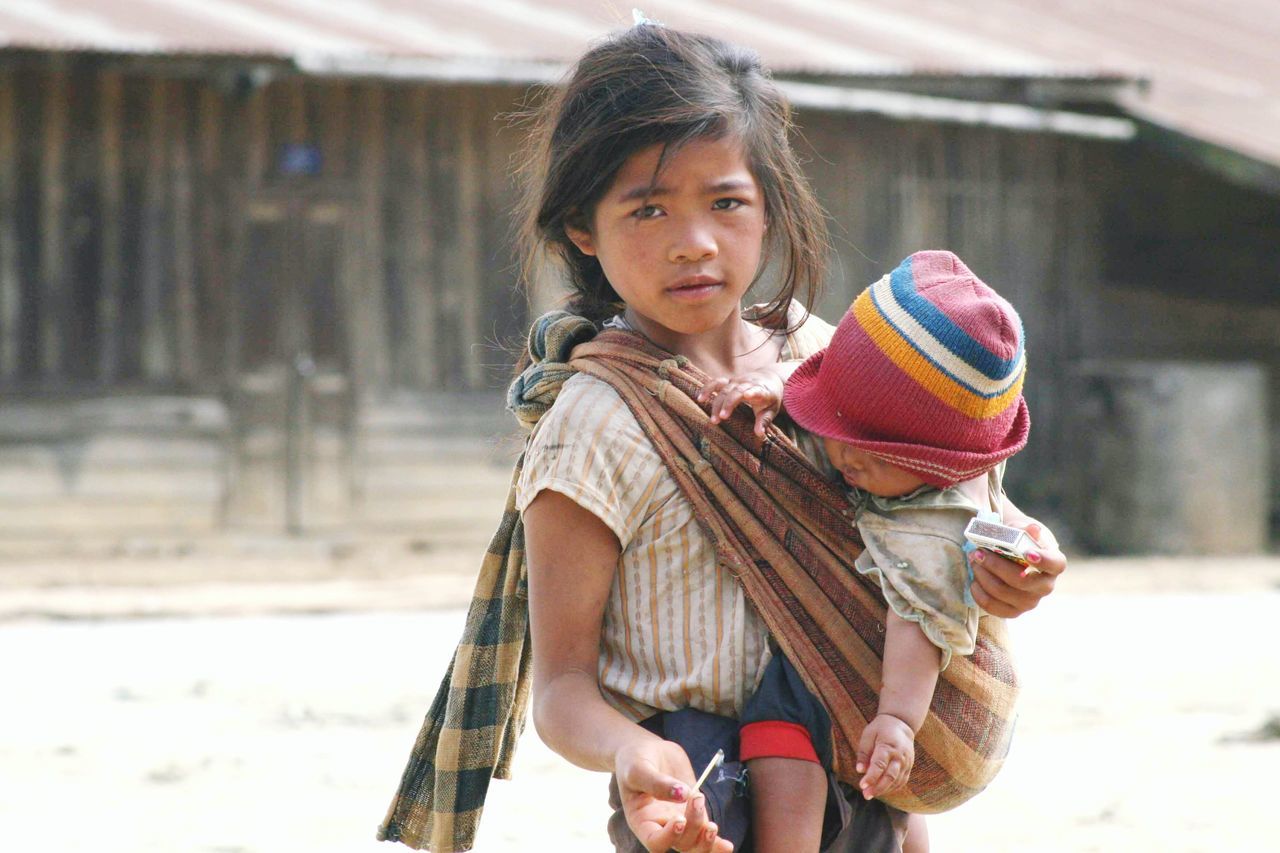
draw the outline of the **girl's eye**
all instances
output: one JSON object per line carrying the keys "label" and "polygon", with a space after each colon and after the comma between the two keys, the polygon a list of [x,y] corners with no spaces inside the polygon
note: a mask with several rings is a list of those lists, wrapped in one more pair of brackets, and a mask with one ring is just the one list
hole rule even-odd
{"label": "girl's eye", "polygon": [[732,210],[742,206],[744,203],[741,199],[731,198],[723,198],[715,201],[713,205],[713,209],[720,210]]}
{"label": "girl's eye", "polygon": [[662,210],[654,205],[647,205],[638,209],[631,214],[635,219],[648,219],[655,218]]}

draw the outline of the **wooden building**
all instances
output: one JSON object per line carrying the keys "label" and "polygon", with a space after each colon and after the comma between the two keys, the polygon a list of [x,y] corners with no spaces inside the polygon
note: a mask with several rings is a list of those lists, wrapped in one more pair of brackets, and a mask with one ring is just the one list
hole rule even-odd
{"label": "wooden building", "polygon": [[[173,51],[24,43],[0,49],[0,539],[201,535],[225,531],[312,532],[389,530],[442,539],[481,539],[497,514],[515,444],[500,393],[530,313],[528,295],[517,290],[509,230],[520,135],[509,120],[586,40],[570,33],[530,65],[518,50],[478,65],[401,55],[319,61],[277,51],[191,47],[175,36]],[[1280,173],[1263,161],[1162,129],[1123,104],[1138,84],[1126,74],[820,74],[774,62],[799,108],[809,172],[833,220],[833,282],[818,312],[834,322],[857,291],[919,247],[951,247],[1020,307],[1031,343],[1033,442],[1009,479],[1024,506],[1066,527],[1091,523],[1085,510],[1095,476],[1081,403],[1092,359],[1244,361],[1263,366],[1271,398],[1265,428],[1280,447]],[[1264,500],[1280,507],[1280,460],[1272,458]]]}
{"label": "wooden building", "polygon": [[511,108],[524,88],[458,87],[310,78],[272,63],[29,52],[0,54],[0,433],[0,533],[13,536],[244,529],[320,531],[366,521],[376,526],[465,526],[494,490],[484,459],[505,454],[495,440],[508,426],[495,390],[505,386],[510,361],[507,351],[526,323],[525,299],[514,290],[507,222],[516,134],[497,132],[496,115]]}

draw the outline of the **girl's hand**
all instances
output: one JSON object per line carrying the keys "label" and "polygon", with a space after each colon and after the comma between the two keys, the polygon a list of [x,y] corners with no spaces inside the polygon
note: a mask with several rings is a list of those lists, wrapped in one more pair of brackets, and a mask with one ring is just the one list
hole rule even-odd
{"label": "girl's hand", "polygon": [[728,841],[718,837],[718,829],[708,816],[703,794],[691,795],[695,776],[684,749],[674,742],[647,739],[622,747],[615,758],[615,771],[620,797],[629,828],[650,853],[663,853],[672,849],[686,853],[732,853],[733,845]]}
{"label": "girl's hand", "polygon": [[855,771],[864,774],[859,786],[864,798],[868,800],[893,792],[905,786],[914,763],[914,733],[906,722],[889,714],[878,714],[865,728],[857,748]]}
{"label": "girl's hand", "polygon": [[729,418],[737,407],[742,404],[750,406],[756,416],[754,433],[763,438],[767,428],[781,410],[784,378],[776,368],[763,368],[733,377],[718,377],[711,380],[698,392],[697,401],[702,404],[710,401],[711,424],[717,424]]}
{"label": "girl's hand", "polygon": [[1042,547],[1029,553],[1028,558],[1035,572],[1028,571],[1022,566],[983,549],[977,549],[970,554],[970,564],[974,572],[974,581],[971,590],[975,602],[987,612],[993,615],[1008,618],[1016,617],[1035,608],[1041,599],[1053,591],[1057,579],[1066,569],[1067,561],[1051,531],[1028,517],[1022,524],[1011,520],[1005,522],[1024,529]]}

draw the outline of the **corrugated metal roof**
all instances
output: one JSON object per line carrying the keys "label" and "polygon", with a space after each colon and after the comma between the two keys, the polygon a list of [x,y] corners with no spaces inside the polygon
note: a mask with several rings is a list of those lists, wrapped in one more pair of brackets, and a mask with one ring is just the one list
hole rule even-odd
{"label": "corrugated metal roof", "polygon": [[[986,75],[1041,78],[1147,77],[1151,86],[1126,96],[1126,106],[1145,119],[1280,167],[1280,3],[1268,0],[1137,0],[1121,4],[1105,0],[916,0],[643,0],[648,16],[672,25],[709,32],[755,47],[778,73]],[[460,60],[494,69],[515,68],[517,79],[545,76],[577,56],[592,39],[631,21],[630,3],[615,0],[99,0],[1,0],[0,46],[136,52],[263,55],[292,58],[311,68],[429,59],[439,68],[457,67]]]}

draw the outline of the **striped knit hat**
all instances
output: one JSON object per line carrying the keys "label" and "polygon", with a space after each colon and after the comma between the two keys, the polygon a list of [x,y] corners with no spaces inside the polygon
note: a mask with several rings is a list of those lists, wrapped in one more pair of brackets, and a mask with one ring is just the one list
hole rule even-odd
{"label": "striped knit hat", "polygon": [[1026,446],[1030,416],[1021,392],[1026,367],[1022,323],[1011,305],[975,276],[956,255],[945,251],[924,251],[907,258],[893,272],[862,292],[838,326],[828,347],[807,360],[785,385],[785,408],[796,423],[812,433],[850,444],[918,475],[926,482],[943,489],[986,471]]}

